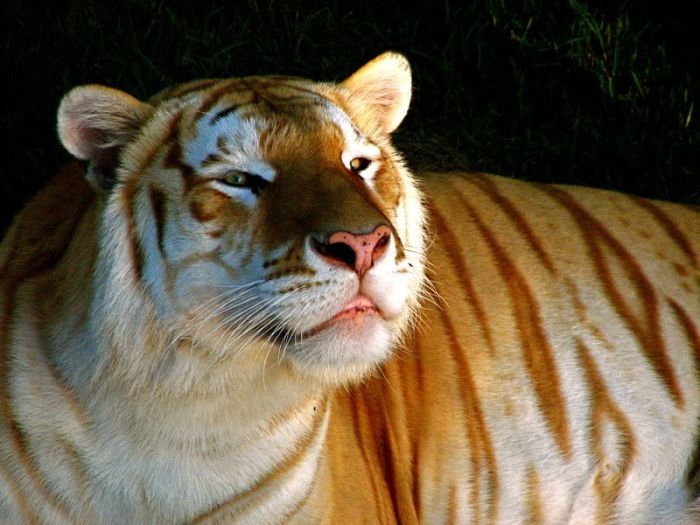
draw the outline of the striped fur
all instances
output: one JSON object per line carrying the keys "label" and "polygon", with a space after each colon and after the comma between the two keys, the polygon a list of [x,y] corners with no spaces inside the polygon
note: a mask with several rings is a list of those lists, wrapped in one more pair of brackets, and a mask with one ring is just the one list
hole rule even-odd
{"label": "striped fur", "polygon": [[[97,85],[69,92],[59,111],[59,135],[69,151],[88,165],[66,168],[18,215],[0,247],[0,521],[4,523],[290,523],[669,524],[698,522],[697,481],[700,351],[700,214],[696,209],[593,189],[530,184],[482,174],[410,174],[388,139],[407,111],[411,78],[404,58],[385,53],[339,85],[276,77],[200,81],[169,88],[146,103]],[[387,232],[365,266],[329,241],[336,232],[368,235],[380,225]],[[374,306],[344,310],[358,295]]]}

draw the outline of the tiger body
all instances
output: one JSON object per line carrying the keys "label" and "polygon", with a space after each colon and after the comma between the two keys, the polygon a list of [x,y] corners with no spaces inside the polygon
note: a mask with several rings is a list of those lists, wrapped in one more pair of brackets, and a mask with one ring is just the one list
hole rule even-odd
{"label": "tiger body", "polygon": [[[347,483],[353,491],[337,498],[359,508],[377,492],[384,496],[369,522],[438,523],[694,523],[699,518],[681,512],[689,499],[689,462],[697,452],[699,337],[697,322],[700,309],[697,267],[700,227],[698,212],[678,205],[648,201],[611,192],[575,187],[539,185],[475,174],[433,174],[422,176],[435,237],[427,256],[434,270],[429,275],[442,302],[424,305],[414,339],[387,364],[376,379],[335,396],[343,416],[331,417],[330,434],[350,450],[337,463],[337,472],[349,464],[363,465],[367,479],[380,478],[359,494],[354,480]],[[336,427],[344,428],[343,436],[331,434]]]}
{"label": "tiger body", "polygon": [[694,523],[698,518],[691,476],[697,450],[700,407],[700,213],[692,208],[585,188],[538,185],[478,174],[409,174],[387,137],[404,116],[410,96],[410,77],[404,58],[388,53],[337,85],[274,77],[203,81],[170,88],[145,104],[106,88],[80,88],[65,98],[59,113],[59,134],[68,151],[89,163],[64,170],[18,215],[0,247],[0,396],[0,520],[9,523]]}

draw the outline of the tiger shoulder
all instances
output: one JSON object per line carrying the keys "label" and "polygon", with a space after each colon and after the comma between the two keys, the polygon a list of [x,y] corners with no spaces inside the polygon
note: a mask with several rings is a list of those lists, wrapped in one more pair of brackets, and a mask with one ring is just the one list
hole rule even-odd
{"label": "tiger shoulder", "polygon": [[258,523],[691,524],[700,522],[697,461],[700,406],[700,213],[693,207],[582,187],[536,184],[478,173],[411,173],[390,137],[409,110],[412,71],[403,55],[385,52],[338,84],[277,76],[201,80],[170,87],[145,102],[117,89],[96,85],[79,86],[64,96],[58,111],[58,138],[78,161],[59,173],[16,217],[0,246],[0,518],[3,523]]}

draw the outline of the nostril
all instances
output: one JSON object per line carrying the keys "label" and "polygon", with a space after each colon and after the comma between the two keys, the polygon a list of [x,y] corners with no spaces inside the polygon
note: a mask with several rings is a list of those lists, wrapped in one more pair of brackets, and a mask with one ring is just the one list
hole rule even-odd
{"label": "nostril", "polygon": [[355,267],[356,258],[356,254],[352,247],[344,243],[332,243],[328,245],[329,257],[342,262],[352,269]]}
{"label": "nostril", "polygon": [[356,254],[352,247],[347,244],[341,242],[327,243],[312,238],[311,242],[314,250],[321,255],[331,260],[336,263],[341,263],[352,269],[355,267],[356,258]]}
{"label": "nostril", "polygon": [[346,266],[354,271],[361,277],[373,266],[374,262],[382,258],[386,252],[391,240],[392,231],[387,225],[376,226],[371,233],[356,233],[348,231],[336,231],[321,240],[317,237],[312,237],[312,248],[330,263],[340,266]]}

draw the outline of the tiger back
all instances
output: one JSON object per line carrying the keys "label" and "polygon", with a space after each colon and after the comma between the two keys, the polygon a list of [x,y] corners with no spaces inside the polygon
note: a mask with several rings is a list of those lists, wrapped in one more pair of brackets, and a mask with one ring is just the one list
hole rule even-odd
{"label": "tiger back", "polygon": [[82,86],[67,94],[59,109],[59,137],[69,152],[84,162],[65,169],[17,215],[0,248],[0,521],[10,523],[695,523],[699,519],[694,482],[698,440],[700,331],[700,213],[694,208],[585,188],[531,184],[488,175],[457,173],[410,173],[389,137],[409,109],[411,72],[403,56],[387,52],[336,85],[280,76],[198,81],[169,88],[145,102],[103,86]]}

